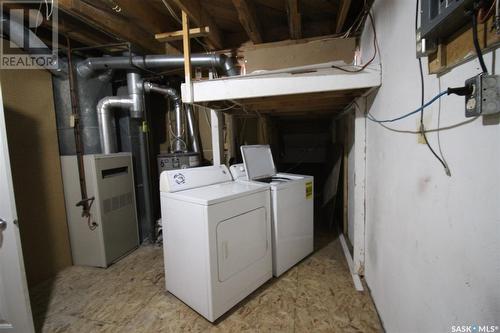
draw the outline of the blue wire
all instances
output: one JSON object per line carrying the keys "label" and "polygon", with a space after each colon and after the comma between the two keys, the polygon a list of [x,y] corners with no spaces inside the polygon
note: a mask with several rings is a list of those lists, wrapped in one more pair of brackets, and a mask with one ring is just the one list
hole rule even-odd
{"label": "blue wire", "polygon": [[370,114],[368,114],[368,119],[374,122],[380,123],[384,123],[393,122],[403,119],[417,113],[421,111],[432,104],[443,96],[447,94],[447,91],[443,91],[422,106],[415,110],[411,112],[393,119],[382,120],[378,120],[375,118]]}

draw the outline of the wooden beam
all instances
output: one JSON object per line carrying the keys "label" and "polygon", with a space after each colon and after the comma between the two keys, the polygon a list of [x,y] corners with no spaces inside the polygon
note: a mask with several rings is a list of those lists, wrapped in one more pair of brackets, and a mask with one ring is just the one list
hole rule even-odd
{"label": "wooden beam", "polygon": [[207,38],[209,46],[213,49],[222,49],[222,40],[217,26],[212,17],[202,8],[200,0],[172,0],[181,10],[185,12],[194,23],[198,26],[209,26],[210,30],[209,34]]}
{"label": "wooden beam", "polygon": [[115,36],[137,45],[145,50],[145,51],[155,53],[163,53],[163,48],[161,44],[155,40],[152,34],[133,24],[127,20],[92,6],[85,2],[73,0],[58,0],[58,5],[59,9],[68,14],[75,17],[89,25],[103,31],[106,31]]}
{"label": "wooden beam", "polygon": [[[97,45],[102,45],[117,42],[117,39],[111,36],[89,26],[83,28],[81,21],[71,16],[62,14],[64,15],[59,15],[58,22],[58,34],[69,37],[73,40],[88,46]],[[5,9],[25,9],[19,2],[13,3],[5,2],[4,0],[0,0],[0,2]],[[52,22],[47,20],[43,16],[41,26],[49,30],[52,30]],[[66,46],[66,41],[59,37],[59,42],[61,46]],[[24,13],[26,23],[29,19],[29,13],[25,10]],[[44,41],[44,36],[38,36]]]}
{"label": "wooden beam", "polygon": [[[178,28],[178,25],[169,20],[170,17],[162,12],[155,9],[156,8],[147,2],[151,1],[124,0],[112,0],[121,7],[122,11],[120,14],[129,18],[136,20],[137,24],[146,30],[155,33],[163,31],[174,30]],[[105,5],[110,6],[108,0],[100,0]]]}
{"label": "wooden beam", "polygon": [[[467,26],[466,25],[465,30],[460,30],[455,34],[438,45],[438,49],[436,53],[430,54],[428,58],[428,66],[430,74],[441,74],[448,71],[457,66],[477,56],[476,54],[472,39],[472,29]],[[494,17],[492,17],[484,24],[478,24],[478,40],[484,54],[489,50],[492,50],[500,46],[500,35],[497,35],[494,28]]]}
{"label": "wooden beam", "polygon": [[255,8],[251,2],[247,0],[232,0],[233,3],[238,13],[238,16],[241,23],[251,41],[255,44],[262,43],[263,40],[261,32],[260,23],[257,17],[256,13]]}
{"label": "wooden beam", "polygon": [[[161,42],[166,42],[183,39],[183,29],[178,31],[167,32],[155,34],[156,41],[157,40]],[[205,37],[209,34],[210,30],[208,26],[204,27],[198,28],[193,28],[189,29],[189,38],[204,37]]]}
{"label": "wooden beam", "polygon": [[192,102],[193,99],[191,77],[192,79],[191,68],[191,59],[190,44],[189,25],[189,21],[188,14],[184,11],[182,11],[182,18],[183,44],[184,66],[185,75],[186,93],[186,101]]}
{"label": "wooden beam", "polygon": [[[127,18],[131,19],[134,23],[149,33],[159,33],[163,31],[173,31],[178,29],[178,24],[171,17],[156,9],[152,4],[148,3],[150,1],[124,0],[113,0],[121,7],[122,11],[121,14]],[[178,43],[171,43],[172,47],[180,51],[182,46]],[[108,0],[100,0],[105,6],[110,6]]]}
{"label": "wooden beam", "polygon": [[341,33],[347,17],[351,4],[351,0],[341,0],[340,3],[340,9],[337,17],[336,28],[336,33]]}
{"label": "wooden beam", "polygon": [[302,36],[302,32],[301,17],[298,6],[298,0],[287,0],[287,9],[290,37],[292,39],[300,39]]}

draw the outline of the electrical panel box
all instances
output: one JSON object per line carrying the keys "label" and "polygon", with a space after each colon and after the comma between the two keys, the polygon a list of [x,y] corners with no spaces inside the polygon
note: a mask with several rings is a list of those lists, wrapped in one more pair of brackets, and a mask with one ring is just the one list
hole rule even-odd
{"label": "electrical panel box", "polygon": [[471,10],[473,6],[473,0],[421,0],[420,28],[417,32],[417,54],[420,56],[425,56],[435,51],[438,43],[440,39],[445,39],[467,24],[471,19],[467,12]]}
{"label": "electrical panel box", "polygon": [[[90,210],[91,214],[90,220],[82,215],[82,208],[75,206],[81,199],[77,156],[61,156],[61,162],[67,218],[73,261],[74,265],[105,267],[118,260],[126,254],[138,247],[139,243],[132,159],[130,152],[105,155],[84,155],[84,163],[86,183],[88,197],[95,197]],[[96,223],[95,227],[91,226],[94,221]]]}
{"label": "electrical panel box", "polygon": [[500,112],[500,76],[496,75],[480,74],[465,81],[466,86],[472,86],[472,94],[465,96],[465,117],[474,117],[482,115],[488,115],[495,114]]}

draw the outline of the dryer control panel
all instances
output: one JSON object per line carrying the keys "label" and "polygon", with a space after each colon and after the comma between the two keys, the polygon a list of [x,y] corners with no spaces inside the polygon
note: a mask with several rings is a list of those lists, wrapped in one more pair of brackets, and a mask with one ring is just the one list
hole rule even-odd
{"label": "dryer control panel", "polygon": [[211,166],[186,169],[172,170],[162,172],[160,176],[160,192],[176,192],[210,185],[232,181],[231,173],[226,165],[221,165],[217,166]]}

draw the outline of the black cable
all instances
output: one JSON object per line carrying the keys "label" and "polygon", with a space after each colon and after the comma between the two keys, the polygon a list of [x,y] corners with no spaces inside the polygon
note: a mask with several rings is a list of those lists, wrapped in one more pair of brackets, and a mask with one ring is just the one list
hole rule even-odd
{"label": "black cable", "polygon": [[[446,174],[450,176],[450,172],[446,164],[441,157],[437,154],[429,143],[426,134],[423,119],[424,113],[424,109],[423,107],[425,103],[424,99],[425,91],[425,87],[423,69],[421,58],[418,58],[420,75],[421,91],[421,107],[422,107],[420,115],[420,130],[426,144],[430,151],[441,164],[445,170]],[[415,22],[415,31],[418,30],[418,24],[419,4],[419,0],[416,1]]]}
{"label": "black cable", "polygon": [[483,56],[481,48],[479,44],[478,37],[478,31],[477,14],[477,10],[475,9],[468,13],[471,15],[472,30],[473,42],[476,53],[483,73],[488,73],[487,67],[486,67]]}

